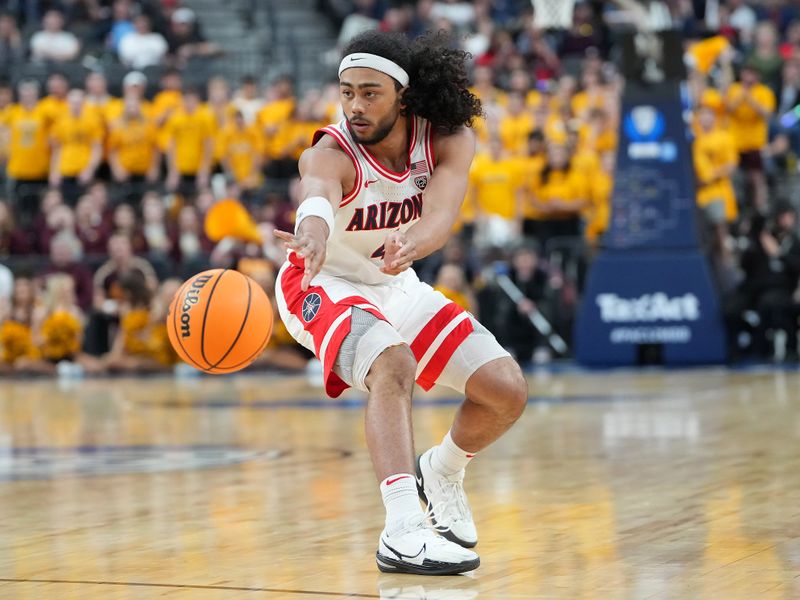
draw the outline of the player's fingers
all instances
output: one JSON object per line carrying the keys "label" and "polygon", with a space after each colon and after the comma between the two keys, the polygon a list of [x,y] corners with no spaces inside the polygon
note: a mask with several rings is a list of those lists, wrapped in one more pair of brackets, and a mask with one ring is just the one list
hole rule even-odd
{"label": "player's fingers", "polygon": [[319,273],[319,267],[307,266],[304,272],[304,275],[301,282],[301,287],[302,291],[306,291],[309,287],[313,278]]}
{"label": "player's fingers", "polygon": [[295,241],[296,237],[291,233],[280,230],[274,229],[273,233],[276,237],[287,243],[291,243]]}
{"label": "player's fingers", "polygon": [[405,260],[403,261],[394,261],[390,266],[393,270],[400,271],[404,270],[410,267],[413,261],[409,260]]}
{"label": "player's fingers", "polygon": [[410,244],[406,244],[399,249],[394,256],[394,260],[401,260],[407,258],[411,253],[413,249]]}

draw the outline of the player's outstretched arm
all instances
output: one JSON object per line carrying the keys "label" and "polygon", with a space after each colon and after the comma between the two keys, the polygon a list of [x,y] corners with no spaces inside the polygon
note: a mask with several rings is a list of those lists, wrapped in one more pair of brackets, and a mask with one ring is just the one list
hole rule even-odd
{"label": "player's outstretched arm", "polygon": [[296,252],[305,261],[305,272],[301,284],[301,290],[307,290],[312,280],[319,272],[325,261],[327,241],[333,228],[333,219],[343,196],[343,189],[349,190],[353,184],[355,176],[353,165],[343,153],[335,149],[318,145],[305,151],[300,158],[299,167],[301,178],[301,193],[303,201],[298,208],[294,234],[277,230],[273,233],[285,243],[286,247]]}
{"label": "player's outstretched arm", "polygon": [[410,267],[413,262],[431,254],[441,248],[449,237],[460,210],[467,188],[469,170],[475,151],[475,135],[472,129],[463,126],[453,134],[440,137],[433,142],[437,163],[423,195],[423,210],[421,219],[404,233],[394,232],[388,236],[385,246],[384,267],[380,270],[389,274],[397,274]]}

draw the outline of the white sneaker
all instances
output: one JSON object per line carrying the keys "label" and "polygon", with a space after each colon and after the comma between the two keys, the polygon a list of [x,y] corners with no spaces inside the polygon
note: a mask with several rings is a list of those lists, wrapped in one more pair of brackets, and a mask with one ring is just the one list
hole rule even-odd
{"label": "white sneaker", "polygon": [[432,469],[430,460],[433,449],[429,450],[417,458],[416,469],[416,477],[419,496],[433,515],[433,521],[437,531],[445,538],[466,548],[473,548],[478,542],[477,532],[463,486],[464,470],[450,476],[441,475]]}
{"label": "white sneaker", "polygon": [[421,515],[410,518],[402,529],[389,535],[385,529],[381,534],[376,559],[378,569],[385,573],[408,573],[424,575],[451,575],[473,570],[479,566],[480,560],[477,554],[439,536],[428,523],[428,514]]}

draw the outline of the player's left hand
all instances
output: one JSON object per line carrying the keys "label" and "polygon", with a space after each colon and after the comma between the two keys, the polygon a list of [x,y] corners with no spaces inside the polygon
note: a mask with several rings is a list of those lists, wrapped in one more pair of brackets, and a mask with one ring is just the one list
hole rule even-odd
{"label": "player's left hand", "polygon": [[273,233],[277,238],[284,242],[285,247],[294,251],[300,257],[304,259],[305,268],[303,277],[301,281],[301,291],[307,291],[313,279],[320,271],[325,261],[326,255],[326,244],[318,239],[313,235],[306,233],[296,235],[283,231],[275,229]]}
{"label": "player's left hand", "polygon": [[391,275],[396,275],[409,268],[412,264],[416,254],[416,246],[413,240],[401,232],[396,231],[389,234],[386,239],[384,246],[384,266],[380,269],[383,273]]}

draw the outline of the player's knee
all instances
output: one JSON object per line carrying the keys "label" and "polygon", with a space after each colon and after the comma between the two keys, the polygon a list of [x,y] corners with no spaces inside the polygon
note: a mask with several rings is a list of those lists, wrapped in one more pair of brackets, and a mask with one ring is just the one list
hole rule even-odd
{"label": "player's knee", "polygon": [[528,384],[519,366],[511,361],[512,363],[508,369],[507,380],[507,404],[509,415],[515,421],[521,416],[527,404],[529,392]]}
{"label": "player's knee", "polygon": [[528,387],[527,382],[519,366],[512,359],[501,359],[484,365],[467,385],[467,396],[472,401],[491,408],[502,421],[514,422],[521,416],[527,404],[528,396]]}
{"label": "player's knee", "polygon": [[417,364],[413,354],[405,343],[388,347],[381,353],[373,363],[365,380],[366,386],[370,391],[375,384],[387,385],[411,392],[414,384]]}
{"label": "player's knee", "polygon": [[[334,365],[334,371],[347,383],[358,389],[369,391],[368,381],[372,373],[372,380],[380,376],[385,376],[392,372],[392,362],[381,357],[393,348],[402,346],[407,351],[402,353],[407,355],[410,351],[397,331],[385,321],[379,319],[370,313],[354,307],[352,314],[350,331],[340,346]],[[389,356],[393,357],[401,351],[393,349]],[[400,366],[402,359],[397,359]]]}

